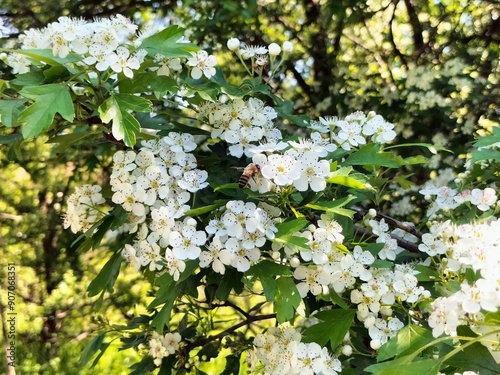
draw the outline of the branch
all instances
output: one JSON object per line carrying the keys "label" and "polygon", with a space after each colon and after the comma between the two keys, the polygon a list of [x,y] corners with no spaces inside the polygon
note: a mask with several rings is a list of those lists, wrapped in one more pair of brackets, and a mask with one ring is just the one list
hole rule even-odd
{"label": "branch", "polygon": [[[423,234],[417,229],[412,225],[404,223],[384,214],[377,211],[377,215],[373,218],[379,220],[384,219],[388,225],[392,226],[392,227],[401,229],[408,233],[409,233],[421,239]],[[367,214],[368,210],[358,207],[350,207],[356,211],[359,215],[364,216]]]}
{"label": "branch", "polygon": [[[189,352],[195,348],[204,346],[213,341],[221,340],[238,329],[244,326],[248,326],[255,322],[263,320],[272,319],[276,319],[276,314],[272,314],[258,315],[257,316],[245,313],[247,317],[245,320],[240,322],[216,335],[210,336],[204,339],[188,343],[185,347],[181,348],[181,358],[189,358]],[[241,309],[236,309],[239,311]]]}
{"label": "branch", "polygon": [[[418,244],[416,244],[407,240],[403,239],[398,236],[392,234],[388,234],[397,241],[398,246],[409,251],[409,252],[416,253],[421,253],[421,252],[418,248]],[[354,228],[355,232],[359,233],[362,235],[375,236],[375,234],[368,229],[359,225],[354,224]]]}

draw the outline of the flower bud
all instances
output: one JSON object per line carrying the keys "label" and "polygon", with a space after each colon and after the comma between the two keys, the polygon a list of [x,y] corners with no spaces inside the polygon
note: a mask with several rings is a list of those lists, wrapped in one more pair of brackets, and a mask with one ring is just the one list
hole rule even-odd
{"label": "flower bud", "polygon": [[294,268],[298,267],[300,264],[300,260],[296,257],[294,257],[290,259],[290,266]]}
{"label": "flower bud", "polygon": [[269,55],[273,57],[278,56],[281,52],[281,48],[278,44],[274,43],[271,43],[268,47]]}
{"label": "flower bud", "polygon": [[285,41],[283,44],[283,51],[287,53],[292,52],[293,50],[293,44],[289,41]]}
{"label": "flower bud", "polygon": [[352,354],[353,350],[351,346],[349,345],[344,345],[342,348],[342,354],[346,355],[347,356],[353,355]]}
{"label": "flower bud", "polygon": [[240,41],[236,38],[230,38],[227,42],[227,46],[229,50],[233,51],[233,52],[238,50],[240,46]]}

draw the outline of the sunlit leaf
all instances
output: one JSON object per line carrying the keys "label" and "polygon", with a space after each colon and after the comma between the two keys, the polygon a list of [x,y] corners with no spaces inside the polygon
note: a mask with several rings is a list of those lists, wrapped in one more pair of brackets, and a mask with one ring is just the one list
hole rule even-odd
{"label": "sunlit leaf", "polygon": [[67,121],[73,121],[75,115],[73,102],[67,86],[62,84],[49,84],[47,85],[25,87],[19,92],[24,97],[32,100],[35,102],[24,110],[20,115],[18,119],[19,123],[23,123],[22,132],[24,138],[31,138],[37,136],[50,128],[57,112]]}

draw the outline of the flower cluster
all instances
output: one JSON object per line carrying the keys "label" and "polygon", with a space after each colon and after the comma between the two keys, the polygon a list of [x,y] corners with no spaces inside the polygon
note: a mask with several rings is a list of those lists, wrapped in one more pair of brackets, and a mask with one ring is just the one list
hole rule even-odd
{"label": "flower cluster", "polygon": [[342,370],[340,361],[328,352],[327,348],[322,348],[316,343],[305,343],[301,342],[301,334],[295,328],[279,326],[270,328],[266,334],[257,334],[253,342],[254,348],[249,354],[247,360],[252,365],[252,369],[256,368],[258,360],[264,366],[266,374],[272,375],[285,374],[336,375]]}
{"label": "flower cluster", "polygon": [[[43,29],[29,29],[20,36],[21,49],[50,49],[53,55],[63,59],[69,56],[77,57],[77,64],[87,69],[93,66],[99,73],[109,69],[115,73],[122,73],[129,78],[134,77],[134,71],[139,69],[147,54],[146,50],[139,48],[144,36],[137,38],[136,32],[138,27],[125,17],[121,15],[116,15],[109,18],[96,19],[91,21],[63,16]],[[191,77],[196,80],[202,77],[211,78],[215,73],[216,58],[205,51],[201,50],[193,54],[185,63],[191,70]],[[157,74],[170,76],[172,72],[177,72],[182,70],[181,60],[157,54],[153,57],[156,65],[149,68],[157,71]],[[25,55],[17,53],[2,54],[1,58],[13,68],[13,74],[30,72],[31,60]],[[183,37],[177,43],[186,42]],[[130,46],[134,42],[135,46]]]}
{"label": "flower cluster", "polygon": [[221,216],[211,219],[205,230],[213,236],[207,246],[208,251],[201,252],[200,259],[200,267],[207,267],[211,265],[214,271],[223,274],[225,273],[225,266],[231,266],[242,272],[247,271],[250,267],[251,263],[257,262],[261,256],[260,248],[264,245],[267,239],[272,240],[277,230],[270,213],[264,209],[264,206],[258,207],[252,202],[233,201],[226,203],[226,209]]}
{"label": "flower cluster", "polygon": [[495,190],[489,187],[482,189],[475,188],[471,190],[465,189],[459,192],[458,190],[448,186],[442,186],[438,187],[433,184],[429,184],[419,191],[426,199],[431,201],[431,205],[427,210],[427,216],[432,219],[438,211],[451,211],[463,204],[476,206],[481,211],[487,211],[495,206],[497,202],[497,196]]}
{"label": "flower cluster", "polygon": [[394,130],[394,125],[386,121],[383,117],[372,112],[367,115],[359,111],[351,114],[342,119],[335,117],[320,117],[319,121],[312,121],[311,128],[320,132],[330,134],[332,140],[334,140],[339,146],[345,150],[350,150],[354,147],[366,144],[368,140],[382,144],[392,141],[397,136]]}
{"label": "flower cluster", "polygon": [[[53,22],[43,29],[30,29],[20,36],[22,43],[21,49],[51,49],[54,56],[65,58],[72,53],[82,56],[82,63],[88,66],[94,66],[99,71],[104,71],[110,68],[117,73],[123,72],[128,77],[133,77],[133,70],[138,69],[146,54],[144,50],[139,50],[132,55],[126,45],[135,35],[138,26],[119,14],[110,18],[97,19],[93,21],[67,17],[60,17],[57,22]],[[14,56],[9,62],[13,69],[21,73],[29,71],[29,60],[19,56]]]}
{"label": "flower cluster", "polygon": [[435,242],[445,250],[437,254],[445,254],[441,261],[443,275],[464,275],[470,269],[478,275],[472,282],[466,280],[461,282],[460,290],[447,297],[438,297],[433,303],[433,311],[429,318],[429,324],[433,330],[433,335],[437,337],[444,333],[448,335],[456,335],[458,325],[473,324],[474,318],[485,312],[496,312],[500,307],[500,278],[498,272],[500,265],[500,220],[495,219],[485,223],[452,225],[449,221],[436,226],[433,233],[437,235]]}
{"label": "flower cluster", "polygon": [[[236,54],[245,67],[252,76],[256,69],[260,69],[260,74],[264,68],[270,65],[269,75],[272,76],[277,70],[287,55],[293,51],[293,44],[289,41],[285,41],[281,47],[276,43],[269,44],[268,47],[263,46],[241,45],[242,43],[236,38],[230,38],[227,42],[228,49]],[[276,59],[283,52],[282,58],[278,63]],[[249,70],[246,64],[248,60],[250,63],[250,68]]]}
{"label": "flower cluster", "polygon": [[84,185],[76,188],[74,193],[70,195],[67,201],[67,208],[64,217],[64,221],[63,225],[65,229],[70,228],[73,233],[84,232],[88,230],[100,219],[105,216],[106,212],[102,207],[105,201],[101,193],[101,187],[98,185]]}
{"label": "flower cluster", "polygon": [[[294,278],[298,281],[297,288],[302,298],[306,297],[310,293],[314,295],[327,294],[330,289],[341,295],[347,291],[352,304],[357,305],[357,317],[366,327],[372,340],[370,344],[373,349],[377,349],[402,328],[403,324],[393,313],[392,306],[398,301],[413,304],[430,296],[429,292],[419,285],[416,277],[417,271],[410,265],[395,265],[394,269],[372,267],[376,257],[369,251],[363,250],[359,245],[355,246],[352,252],[345,252],[342,248],[343,237],[341,233],[341,227],[331,218],[324,213],[318,223],[318,227],[311,225],[305,231],[294,234],[308,239],[307,246],[308,250],[299,251],[301,261],[292,249],[285,248],[285,253],[289,259],[290,264],[295,267]],[[388,229],[383,227],[387,224],[382,222],[378,226],[381,235],[387,234]],[[385,247],[378,251],[379,258],[387,259],[379,254],[388,251]],[[372,227],[376,227],[375,221],[370,219]],[[388,235],[387,242],[393,239]]]}
{"label": "flower cluster", "polygon": [[179,344],[181,340],[181,336],[178,332],[172,333],[167,333],[163,336],[157,333],[158,332],[153,332],[151,337],[148,343],[149,347],[149,355],[154,358],[154,362],[156,366],[160,366],[162,362],[163,358],[167,357],[175,353],[179,348]]}
{"label": "flower cluster", "polygon": [[224,103],[208,103],[200,107],[200,118],[204,118],[213,127],[211,134],[212,138],[222,140],[230,144],[229,150],[229,154],[238,158],[245,154],[247,157],[251,155],[248,150],[252,143],[257,143],[263,139],[272,140],[282,140],[282,133],[276,128],[273,121],[277,116],[276,111],[271,107],[264,104],[260,99],[254,98],[249,98],[248,100],[238,99]]}

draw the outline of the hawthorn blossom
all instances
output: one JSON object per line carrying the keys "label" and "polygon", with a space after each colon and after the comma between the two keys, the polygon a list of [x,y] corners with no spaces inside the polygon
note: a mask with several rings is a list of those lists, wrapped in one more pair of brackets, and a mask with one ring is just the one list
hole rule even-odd
{"label": "hawthorn blossom", "polygon": [[216,74],[215,66],[217,62],[215,56],[208,54],[205,50],[201,50],[196,53],[192,53],[192,57],[188,58],[187,65],[193,67],[191,71],[191,77],[194,79],[200,79],[203,75],[209,79]]}
{"label": "hawthorn blossom", "polygon": [[297,288],[302,298],[305,298],[309,291],[314,295],[318,295],[327,291],[327,286],[331,282],[331,278],[328,272],[327,272],[320,267],[315,268],[309,267],[300,266],[295,269],[293,277],[301,282],[297,283]]}
{"label": "hawthorn blossom", "polygon": [[300,178],[301,170],[301,166],[300,162],[294,160],[289,156],[276,154],[268,155],[267,164],[261,168],[261,172],[264,177],[273,181],[277,185],[282,186],[286,185],[290,185],[296,180]]}
{"label": "hawthorn blossom", "polygon": [[202,251],[199,257],[200,262],[199,263],[200,267],[206,268],[212,264],[212,269],[216,272],[221,274],[225,274],[225,265],[231,265],[233,258],[233,254],[229,251],[224,248],[224,245],[221,241],[219,236],[215,236],[212,240],[207,246],[207,251]]}
{"label": "hawthorn blossom", "polygon": [[404,324],[396,317],[394,317],[389,320],[379,319],[380,318],[375,319],[375,323],[369,327],[368,331],[371,338],[370,345],[372,349],[377,350],[384,344],[388,341],[388,339],[396,335],[396,333],[404,327]]}
{"label": "hawthorn blossom", "polygon": [[495,190],[491,188],[486,188],[483,190],[477,189],[473,189],[470,194],[470,202],[478,207],[479,210],[484,211],[488,210],[496,203],[497,199]]}
{"label": "hawthorn blossom", "polygon": [[326,178],[330,172],[330,163],[325,160],[318,160],[319,157],[317,153],[313,151],[306,151],[300,158],[300,166],[301,170],[299,178],[293,181],[293,185],[300,191],[306,191],[310,187],[311,190],[315,192],[323,191],[326,187]]}
{"label": "hawthorn blossom", "polygon": [[206,233],[203,231],[196,231],[196,221],[188,216],[184,221],[180,231],[172,231],[169,236],[169,243],[172,248],[173,255],[177,258],[182,260],[189,259],[194,259],[198,258],[201,252],[200,246],[204,245],[206,241]]}

